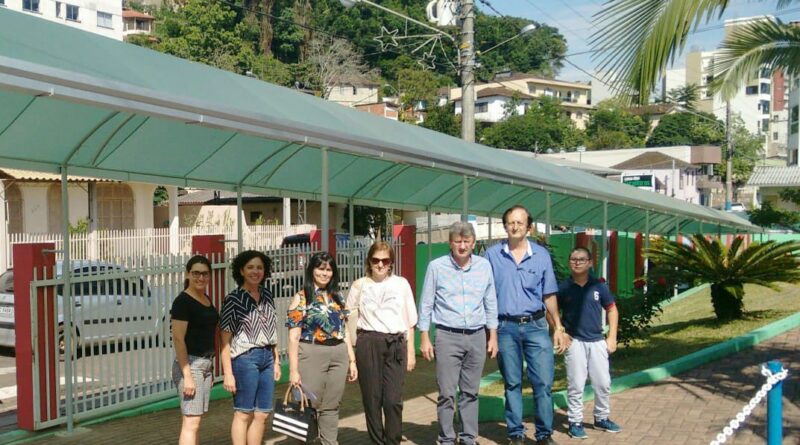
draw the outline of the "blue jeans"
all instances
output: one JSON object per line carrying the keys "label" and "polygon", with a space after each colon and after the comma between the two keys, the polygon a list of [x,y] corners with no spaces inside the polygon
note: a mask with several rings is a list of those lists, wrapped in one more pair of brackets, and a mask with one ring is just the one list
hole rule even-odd
{"label": "blue jeans", "polygon": [[498,328],[499,366],[505,385],[505,412],[508,438],[524,437],[525,429],[522,423],[523,406],[522,399],[522,384],[523,356],[527,367],[527,377],[533,388],[535,407],[535,439],[540,439],[552,435],[553,409],[551,391],[554,375],[554,351],[545,317],[538,320],[521,324],[511,321],[501,320]]}
{"label": "blue jeans", "polygon": [[254,348],[232,359],[232,370],[236,385],[236,392],[233,398],[234,410],[244,412],[269,412],[273,411],[274,381],[274,357],[272,348]]}

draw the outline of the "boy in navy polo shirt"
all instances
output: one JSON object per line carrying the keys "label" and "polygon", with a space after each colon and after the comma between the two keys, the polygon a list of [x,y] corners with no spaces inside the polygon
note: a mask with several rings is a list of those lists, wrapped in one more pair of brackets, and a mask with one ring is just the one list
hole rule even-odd
{"label": "boy in navy polo shirt", "polygon": [[[616,337],[619,317],[614,298],[607,286],[589,274],[592,256],[589,250],[581,246],[572,250],[569,257],[571,277],[561,284],[557,295],[559,308],[563,311],[562,321],[567,333],[571,339],[571,343],[565,355],[568,385],[568,410],[569,428],[568,433],[572,438],[587,439],[582,423],[583,417],[583,395],[587,374],[590,379],[594,390],[594,428],[614,433],[621,431],[619,426],[609,419],[610,409],[609,403],[611,382],[608,357],[617,347]],[[607,339],[603,337],[602,309],[606,310],[609,328]]]}

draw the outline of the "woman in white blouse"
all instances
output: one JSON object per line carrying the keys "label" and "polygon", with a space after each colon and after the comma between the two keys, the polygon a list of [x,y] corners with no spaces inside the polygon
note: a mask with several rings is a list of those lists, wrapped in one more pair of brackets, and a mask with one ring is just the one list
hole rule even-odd
{"label": "woman in white blouse", "polygon": [[391,245],[381,241],[373,244],[368,253],[365,269],[366,276],[355,281],[351,287],[346,306],[351,312],[349,325],[357,317],[356,361],[369,436],[373,444],[387,445],[400,443],[402,436],[402,392],[405,372],[413,370],[415,366],[414,329],[417,322],[417,312],[412,290],[406,279],[392,273],[395,255]]}

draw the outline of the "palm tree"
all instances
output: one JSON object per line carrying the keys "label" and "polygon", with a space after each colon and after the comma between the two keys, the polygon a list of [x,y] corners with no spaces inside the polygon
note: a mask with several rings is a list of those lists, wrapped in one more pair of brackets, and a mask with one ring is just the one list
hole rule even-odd
{"label": "palm tree", "polygon": [[696,108],[696,103],[700,97],[700,88],[697,84],[693,83],[682,87],[680,87],[671,89],[667,94],[668,102],[679,105],[688,110],[694,111]]}
{"label": "palm tree", "polygon": [[696,284],[711,283],[711,296],[713,308],[718,320],[725,321],[742,318],[744,310],[744,284],[755,284],[779,291],[777,282],[795,283],[800,282],[800,241],[752,243],[745,249],[742,237],[736,237],[729,247],[724,246],[719,239],[707,239],[704,235],[696,234],[691,237],[692,247],[677,242],[663,239],[653,244],[646,254],[656,265],[653,273],[666,277],[672,282],[684,282]]}
{"label": "palm tree", "polygon": [[[646,103],[655,86],[659,75],[664,72],[685,47],[689,33],[713,18],[721,17],[731,0],[610,0],[594,18],[598,30],[593,37],[593,46],[597,54],[595,58],[599,61],[598,70],[607,72],[616,87],[634,97],[642,104]],[[750,77],[753,69],[763,65],[787,70],[788,74],[796,74],[800,69],[800,29],[773,19],[748,23],[727,37],[722,46],[723,51],[722,62],[715,65],[712,92],[720,90],[727,99]],[[777,7],[782,8],[798,0],[777,0]]]}

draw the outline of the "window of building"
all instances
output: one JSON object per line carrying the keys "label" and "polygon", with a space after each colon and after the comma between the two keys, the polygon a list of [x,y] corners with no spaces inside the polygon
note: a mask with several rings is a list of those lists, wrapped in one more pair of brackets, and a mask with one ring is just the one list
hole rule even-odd
{"label": "window of building", "polygon": [[98,229],[113,229],[117,230],[130,229],[134,229],[134,212],[133,214],[134,202],[133,194],[128,184],[108,183],[98,183],[96,189],[98,216]]}
{"label": "window of building", "polygon": [[762,119],[761,122],[761,131],[765,133],[767,133],[769,130],[769,124],[770,120],[768,118],[766,119]]}
{"label": "window of building", "polygon": [[356,86],[352,86],[352,93],[354,96],[357,95],[357,88]]}
{"label": "window of building", "polygon": [[534,85],[529,84],[528,87],[529,94],[535,94],[537,89],[536,90],[536,86]]}
{"label": "window of building", "polygon": [[71,5],[67,4],[66,7],[66,19],[69,20],[74,21],[78,21],[79,19],[79,7],[75,5]]}
{"label": "window of building", "polygon": [[550,97],[555,97],[556,95],[556,94],[553,89],[547,88],[544,91],[544,95]]}
{"label": "window of building", "polygon": [[583,119],[583,113],[581,112],[576,112],[576,118],[579,120]]}
{"label": "window of building", "polygon": [[16,184],[10,184],[5,189],[5,194],[7,205],[8,233],[21,233],[24,231],[23,220],[23,203],[21,191]]}
{"label": "window of building", "polygon": [[39,0],[23,0],[23,10],[33,12],[39,12]]}
{"label": "window of building", "polygon": [[773,132],[773,141],[777,141],[779,138],[779,133],[777,132]]}
{"label": "window of building", "polygon": [[753,95],[758,94],[758,87],[754,85],[752,86],[747,86],[745,90],[746,95]]}
{"label": "window of building", "polygon": [[476,103],[475,104],[475,112],[478,113],[484,113],[488,112],[488,102],[478,102]]}
{"label": "window of building", "polygon": [[57,18],[63,18],[62,11],[62,3],[60,2],[56,2],[56,12],[55,14]]}
{"label": "window of building", "polygon": [[771,78],[771,72],[769,68],[762,68],[760,71],[760,77],[763,78]]}
{"label": "window of building", "polygon": [[761,114],[769,114],[770,112],[770,101],[766,100],[761,100],[758,105],[758,109],[763,113]]}
{"label": "window of building", "polygon": [[97,26],[99,27],[113,29],[113,18],[111,13],[109,13],[98,11],[97,14]]}
{"label": "window of building", "polygon": [[770,92],[770,84],[766,83],[761,83],[760,86],[760,93],[765,94],[771,93]]}
{"label": "window of building", "polygon": [[251,211],[250,213],[250,217],[249,222],[251,223],[255,223],[259,221],[261,219],[263,219],[263,212],[259,211]]}

